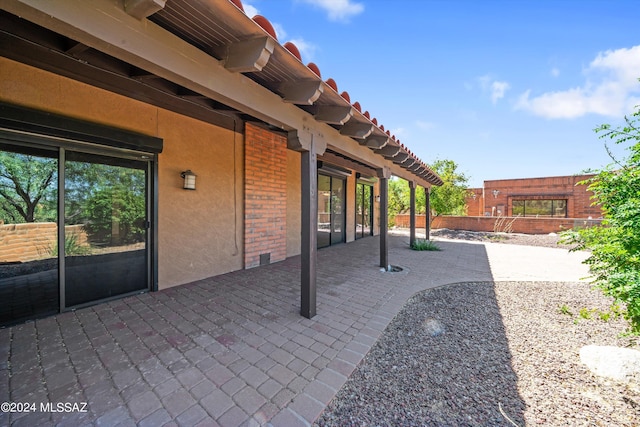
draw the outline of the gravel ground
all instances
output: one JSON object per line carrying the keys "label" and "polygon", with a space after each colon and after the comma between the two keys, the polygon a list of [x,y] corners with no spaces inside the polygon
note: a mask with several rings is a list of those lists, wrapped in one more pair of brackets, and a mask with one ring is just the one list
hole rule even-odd
{"label": "gravel ground", "polygon": [[590,344],[639,348],[637,339],[619,337],[627,325],[621,318],[602,321],[600,313],[610,312],[611,301],[585,283],[480,282],[454,284],[424,291],[413,296],[392,322],[314,425],[319,426],[593,426],[640,426],[640,384],[625,384],[593,375],[579,360],[579,351],[582,346]]}
{"label": "gravel ground", "polygon": [[508,244],[512,244],[534,246],[569,248],[570,246],[559,243],[560,236],[556,234],[539,234],[535,235],[515,233],[504,233],[482,232],[442,229],[433,229],[430,235],[430,237],[472,241],[483,241]]}

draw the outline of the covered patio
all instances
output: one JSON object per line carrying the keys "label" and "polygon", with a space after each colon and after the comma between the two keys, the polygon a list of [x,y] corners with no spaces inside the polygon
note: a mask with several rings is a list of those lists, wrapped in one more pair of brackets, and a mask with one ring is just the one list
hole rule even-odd
{"label": "covered patio", "polygon": [[[570,254],[565,250],[506,245],[438,241],[441,252],[417,252],[409,249],[409,235],[389,235],[389,254],[392,264],[404,267],[400,273],[382,272],[378,264],[379,248],[377,238],[368,238],[318,251],[318,314],[312,319],[301,318],[298,305],[300,272],[299,256],[257,269],[239,271],[164,290],[121,299],[0,330],[0,400],[36,403],[37,412],[0,413],[0,424],[17,426],[60,425],[216,425],[229,426],[246,425],[303,426],[312,424],[411,295],[423,289],[461,281],[520,280],[577,280],[586,273],[580,264],[582,254]],[[86,403],[86,412],[40,412],[40,403]]]}

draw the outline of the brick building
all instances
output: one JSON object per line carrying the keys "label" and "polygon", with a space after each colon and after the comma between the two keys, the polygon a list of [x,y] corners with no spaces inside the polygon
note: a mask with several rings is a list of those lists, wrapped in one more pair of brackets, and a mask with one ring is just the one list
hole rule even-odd
{"label": "brick building", "polygon": [[[0,8],[0,154],[23,171],[45,171],[42,193],[15,191],[28,199],[27,222],[43,223],[42,227],[18,227],[20,212],[11,199],[4,198],[0,207],[0,325],[69,310],[136,293],[164,289],[237,270],[250,268],[301,255],[300,313],[307,317],[315,316],[316,249],[374,235],[380,239],[380,266],[388,266],[387,225],[387,180],[393,175],[409,181],[412,191],[442,184],[442,180],[345,91],[331,78],[323,78],[315,63],[304,64],[295,44],[279,42],[271,24],[262,16],[247,17],[239,0],[153,0],[70,2],[63,1],[3,0]],[[34,189],[36,173],[17,173],[16,181]]]}
{"label": "brick building", "polygon": [[472,216],[518,216],[522,217],[596,219],[601,217],[602,213],[598,206],[592,206],[591,192],[587,190],[587,185],[579,185],[580,182],[588,179],[594,175],[573,175],[567,176],[515,179],[493,180],[484,181],[484,188],[470,188],[470,195],[466,198],[467,208],[467,215]]}

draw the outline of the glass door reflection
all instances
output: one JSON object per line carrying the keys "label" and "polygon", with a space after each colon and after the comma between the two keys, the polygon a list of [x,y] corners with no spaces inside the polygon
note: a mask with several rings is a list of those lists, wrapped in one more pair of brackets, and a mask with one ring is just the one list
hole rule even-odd
{"label": "glass door reflection", "polygon": [[345,214],[344,210],[345,202],[345,193],[346,181],[340,178],[319,174],[318,177],[318,216],[317,247],[320,248],[345,241]]}
{"label": "glass door reflection", "polygon": [[148,207],[147,202],[147,162],[80,153],[67,152],[65,166],[65,231],[64,240],[65,244],[64,283],[65,306],[70,307],[124,294],[148,289],[147,242]]}
{"label": "glass door reflection", "polygon": [[58,151],[7,145],[0,141],[0,302],[0,326],[59,312],[57,227],[58,183]]}

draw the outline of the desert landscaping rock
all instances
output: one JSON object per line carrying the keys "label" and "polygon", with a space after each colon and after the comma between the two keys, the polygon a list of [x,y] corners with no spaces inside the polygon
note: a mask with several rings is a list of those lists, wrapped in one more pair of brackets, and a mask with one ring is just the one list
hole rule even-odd
{"label": "desert landscaping rock", "polygon": [[[628,325],[611,311],[612,300],[583,282],[511,282],[465,282],[422,291],[412,297],[385,330],[383,334],[316,422],[316,426],[532,426],[638,426],[640,418],[640,389],[635,378],[625,383],[592,373],[580,359],[581,349],[591,346],[638,350],[639,338],[623,337]],[[487,233],[441,229],[432,231],[433,240],[446,239],[551,247],[561,247],[558,235],[529,235],[509,233]]]}
{"label": "desert landscaping rock", "polygon": [[580,349],[580,359],[594,374],[629,383],[631,386],[640,387],[640,351],[633,349],[610,346],[587,345]]}
{"label": "desert landscaping rock", "polygon": [[621,316],[603,321],[599,316],[579,317],[580,308],[587,308],[591,313],[608,311],[612,301],[586,283],[476,282],[449,285],[420,292],[413,296],[385,330],[383,334],[316,422],[316,426],[507,426],[559,425],[576,426],[637,426],[640,418],[640,389],[594,374],[580,361],[580,349],[588,345],[638,348],[638,339],[621,337],[627,326]]}

